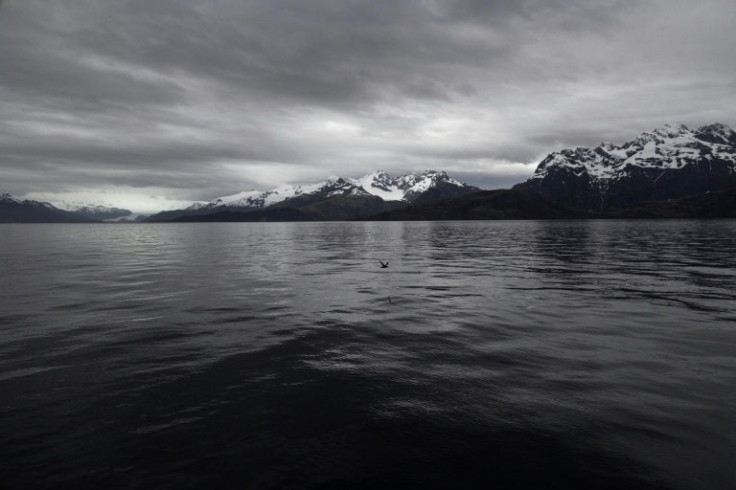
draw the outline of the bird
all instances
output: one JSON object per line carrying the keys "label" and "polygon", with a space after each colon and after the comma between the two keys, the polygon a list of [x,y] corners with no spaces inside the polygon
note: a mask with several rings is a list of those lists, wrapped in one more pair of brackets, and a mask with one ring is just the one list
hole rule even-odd
{"label": "bird", "polygon": [[381,264],[381,268],[388,268],[389,262],[383,263],[380,259],[379,262]]}

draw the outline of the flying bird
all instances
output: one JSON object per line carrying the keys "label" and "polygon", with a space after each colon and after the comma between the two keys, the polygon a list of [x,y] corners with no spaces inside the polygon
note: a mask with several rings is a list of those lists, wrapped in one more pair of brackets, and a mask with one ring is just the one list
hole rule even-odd
{"label": "flying bird", "polygon": [[381,264],[381,268],[388,268],[389,262],[383,263],[380,259],[379,262]]}

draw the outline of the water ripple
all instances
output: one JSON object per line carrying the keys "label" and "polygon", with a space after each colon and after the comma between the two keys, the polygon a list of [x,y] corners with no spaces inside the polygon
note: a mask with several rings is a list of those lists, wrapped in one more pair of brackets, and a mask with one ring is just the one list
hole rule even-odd
{"label": "water ripple", "polygon": [[[722,221],[215,224],[114,226],[4,226],[0,246],[3,280],[0,311],[0,480],[8,488],[230,488],[667,488],[680,489],[736,487],[733,452],[736,443],[736,292],[736,222]],[[378,259],[391,262],[389,269],[379,269]]]}

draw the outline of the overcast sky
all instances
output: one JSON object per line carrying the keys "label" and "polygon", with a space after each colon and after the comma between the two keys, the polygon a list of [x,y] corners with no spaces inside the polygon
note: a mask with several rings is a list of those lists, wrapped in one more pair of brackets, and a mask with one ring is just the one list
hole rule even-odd
{"label": "overcast sky", "polygon": [[380,167],[394,174],[433,167],[484,188],[507,187],[528,177],[545,154],[562,147],[624,141],[670,121],[695,126],[715,122],[736,124],[736,1],[725,0],[225,0],[3,0],[0,11],[0,192],[33,196],[94,199],[144,211],[176,205],[173,200],[208,199],[252,188],[269,188],[279,184],[318,181],[329,175],[356,177]]}

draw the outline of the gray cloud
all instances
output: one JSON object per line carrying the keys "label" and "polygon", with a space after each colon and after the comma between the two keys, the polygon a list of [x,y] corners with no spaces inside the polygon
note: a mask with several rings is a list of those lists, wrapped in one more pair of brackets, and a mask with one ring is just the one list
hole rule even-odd
{"label": "gray cloud", "polygon": [[602,140],[621,141],[670,120],[695,125],[717,121],[736,124],[736,70],[731,47],[736,44],[736,6],[729,0],[705,0],[696,5],[682,0],[388,0],[382,1],[290,0],[182,2],[178,0],[9,0],[0,4],[0,111],[0,174],[3,191],[52,193],[108,187],[169,189],[176,197],[204,198],[292,181],[316,180],[330,174],[355,176],[379,167],[396,172],[438,167],[488,188],[511,184],[526,177],[539,157],[562,146],[596,144]]}

